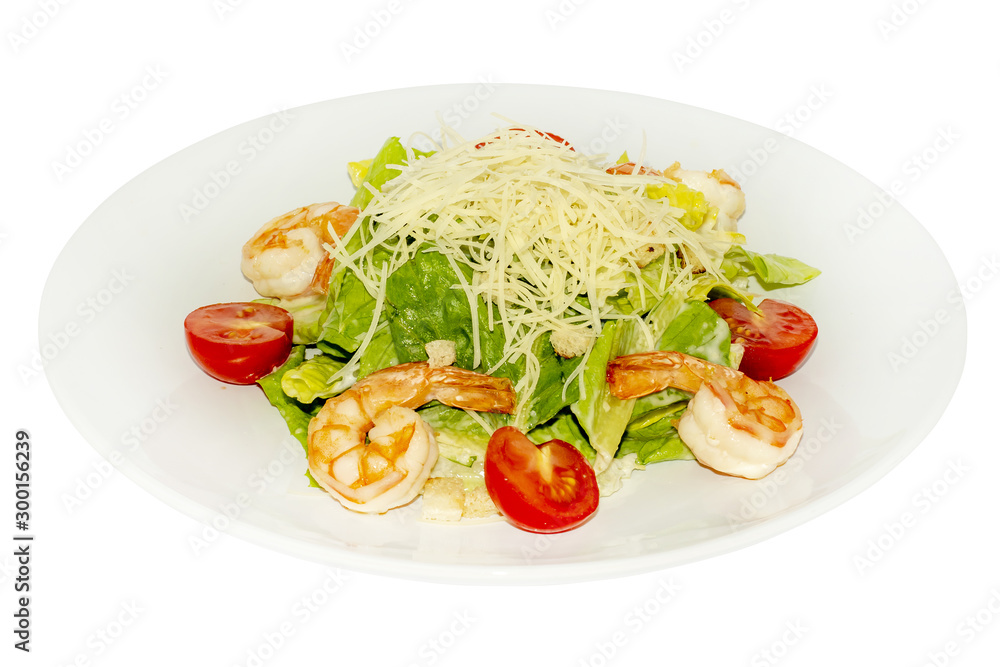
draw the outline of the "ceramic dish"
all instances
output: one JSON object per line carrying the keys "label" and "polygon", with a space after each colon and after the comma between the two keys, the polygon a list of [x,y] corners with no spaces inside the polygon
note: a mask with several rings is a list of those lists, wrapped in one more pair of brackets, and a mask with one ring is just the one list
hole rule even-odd
{"label": "ceramic dish", "polygon": [[[48,381],[67,415],[90,445],[146,490],[208,526],[296,556],[357,570],[446,582],[543,583],[607,577],[660,569],[734,550],[778,534],[829,510],[874,483],[922,441],[946,409],[964,364],[966,325],[955,278],[942,253],[921,225],[873,184],[842,164],[791,138],[731,117],[658,99],[605,91],[539,86],[470,84],[389,91],[318,103],[253,120],[206,139],[148,169],[115,193],[86,220],[59,256],[44,290],[39,330]],[[441,120],[471,139],[503,124],[492,113],[558,133],[585,152],[636,156],[644,150],[646,164],[664,167],[676,160],[689,169],[724,168],[743,185],[748,209],[740,224],[751,249],[794,256],[824,271],[815,281],[779,295],[811,311],[821,329],[817,345],[805,368],[782,383],[802,408],[806,431],[798,452],[778,473],[757,482],[720,476],[692,462],[662,463],[635,474],[620,493],[603,500],[597,517],[578,530],[550,537],[524,533],[502,522],[467,527],[422,523],[414,506],[376,517],[349,513],[320,491],[304,488],[304,454],[258,388],[221,385],[196,369],[185,348],[181,323],[188,312],[204,304],[255,298],[239,268],[240,246],[265,220],[303,205],[352,197],[345,163],[372,156],[388,136],[434,131]]]}

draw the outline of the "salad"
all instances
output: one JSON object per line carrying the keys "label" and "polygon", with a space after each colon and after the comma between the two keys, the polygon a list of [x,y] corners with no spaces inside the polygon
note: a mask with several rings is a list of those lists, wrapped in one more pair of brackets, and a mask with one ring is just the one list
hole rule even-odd
{"label": "salad", "polygon": [[348,164],[356,190],[348,205],[333,202],[302,207],[267,222],[243,247],[242,271],[262,297],[256,302],[206,305],[190,314],[184,324],[192,357],[206,372],[225,382],[257,383],[308,453],[308,479],[353,511],[383,513],[421,498],[424,519],[454,522],[500,516],[525,531],[558,532],[579,526],[596,514],[600,497],[616,492],[633,471],[659,462],[694,459],[719,473],[759,479],[787,460],[801,438],[801,415],[791,397],[773,382],[797,370],[818,335],[814,319],[798,307],[751,293],[752,281],[769,288],[807,283],[820,272],[796,259],[751,251],[736,225],[746,206],[740,186],[721,170],[652,169],[623,155],[616,161],[584,154],[558,134],[518,125],[469,141],[449,130],[434,151],[420,151],[391,136],[371,159]]}

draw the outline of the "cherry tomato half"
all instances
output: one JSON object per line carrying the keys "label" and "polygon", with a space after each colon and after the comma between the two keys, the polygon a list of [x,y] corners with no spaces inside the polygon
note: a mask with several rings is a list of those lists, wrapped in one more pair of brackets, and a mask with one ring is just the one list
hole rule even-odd
{"label": "cherry tomato half", "polygon": [[807,356],[818,334],[816,322],[807,312],[791,304],[766,298],[758,306],[760,313],[754,313],[740,302],[730,298],[712,300],[708,305],[727,322],[730,328],[733,342],[740,342],[745,349],[739,370],[754,380],[777,380],[789,375],[799,368]]}
{"label": "cherry tomato half", "polygon": [[234,384],[252,384],[286,360],[292,347],[293,319],[287,311],[276,306],[246,302],[212,304],[196,309],[185,318],[184,324],[186,340],[193,358],[200,368],[215,379]]}
{"label": "cherry tomato half", "polygon": [[[545,138],[566,146],[575,152],[575,150],[570,143],[558,135],[548,132],[544,132],[539,130],[535,130],[535,133]],[[482,148],[490,141],[482,141],[475,146],[476,150]],[[527,132],[522,128],[511,128],[511,132]]]}
{"label": "cherry tomato half", "polygon": [[489,441],[484,467],[486,488],[490,496],[507,521],[520,529],[538,533],[557,533],[579,527],[597,511],[599,496],[595,473],[584,457],[575,447],[561,440],[553,440],[537,446],[515,427],[498,428]]}

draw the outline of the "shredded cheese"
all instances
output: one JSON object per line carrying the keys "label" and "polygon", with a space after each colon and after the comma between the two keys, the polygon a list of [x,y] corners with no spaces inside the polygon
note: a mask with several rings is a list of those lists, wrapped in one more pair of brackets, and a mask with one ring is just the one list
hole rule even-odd
{"label": "shredded cheese", "polygon": [[[496,318],[491,307],[488,327],[502,326],[506,339],[503,361],[525,358],[527,371],[516,389],[531,392],[537,379],[538,362],[530,350],[539,337],[551,331],[564,338],[595,340],[600,333],[602,320],[624,318],[609,300],[626,289],[636,290],[640,301],[647,304],[671,290],[684,290],[695,280],[690,263],[677,256],[682,249],[714,274],[711,241],[679,223],[681,211],[670,206],[666,199],[652,199],[645,194],[647,185],[665,180],[663,176],[610,174],[596,159],[544,138],[532,128],[503,130],[478,141],[464,141],[453,132],[444,133],[451,142],[430,156],[411,160],[408,165],[392,165],[401,172],[374,195],[363,216],[367,244],[349,255],[344,242],[328,248],[334,258],[356,274],[377,301],[376,319],[384,301],[385,277],[414,256],[425,243],[434,246],[453,265],[475,313],[478,298],[496,306]],[[643,259],[655,243],[668,249],[658,280],[650,281],[640,275]],[[393,253],[380,272],[372,262],[372,251],[381,245]],[[473,331],[475,364],[481,360],[477,331]],[[463,279],[458,264],[472,268],[473,281]]]}

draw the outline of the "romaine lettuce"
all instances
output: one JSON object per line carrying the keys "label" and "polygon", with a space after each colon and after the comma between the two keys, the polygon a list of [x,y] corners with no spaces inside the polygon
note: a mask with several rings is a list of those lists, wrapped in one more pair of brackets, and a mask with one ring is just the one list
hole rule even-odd
{"label": "romaine lettuce", "polygon": [[631,416],[635,399],[622,400],[611,395],[606,379],[606,368],[609,361],[619,356],[637,351],[636,325],[634,321],[622,320],[606,322],[587,359],[583,373],[584,393],[579,400],[571,405],[571,409],[589,438],[590,444],[595,450],[594,470],[599,473],[607,468],[614,456]]}
{"label": "romaine lettuce", "polygon": [[320,399],[330,398],[348,388],[353,382],[355,378],[347,377],[335,377],[345,365],[344,361],[335,359],[325,354],[321,354],[304,361],[296,367],[288,370],[281,377],[280,384],[282,391],[288,396],[295,399],[301,403],[308,404]]}
{"label": "romaine lettuce", "polygon": [[[263,390],[271,405],[275,407],[285,422],[292,436],[296,438],[308,453],[308,426],[313,415],[294,399],[286,395],[281,387],[281,380],[286,372],[299,366],[305,360],[305,346],[295,346],[284,364],[259,380],[258,384]],[[317,487],[319,486],[307,469],[305,474],[309,481],[310,486]]]}
{"label": "romaine lettuce", "polygon": [[[319,338],[348,352],[355,352],[370,327],[374,310],[375,300],[355,274],[337,262],[332,270],[326,306],[320,320],[321,327]],[[407,153],[398,137],[390,137],[366,167],[360,184],[350,204],[363,210],[373,197],[372,189],[377,190],[401,172],[390,165],[404,165],[407,160]],[[365,235],[362,212],[345,249],[351,253],[361,248],[365,240]],[[355,176],[360,175],[360,170],[356,170]]]}
{"label": "romaine lettuce", "polygon": [[439,450],[439,455],[463,466],[470,467],[477,461],[484,458],[490,436],[475,419],[469,416],[464,410],[434,403],[418,411],[420,415],[434,432]]}
{"label": "romaine lettuce", "polygon": [[686,408],[687,402],[683,401],[670,406],[651,411],[630,423],[625,432],[621,445],[616,456],[622,457],[634,452],[637,456],[637,462],[642,465],[669,460],[689,460],[695,457],[681,440],[674,425],[676,421]]}
{"label": "romaine lettuce", "polygon": [[322,318],[327,301],[326,295],[319,294],[289,299],[285,298],[267,298],[255,299],[256,303],[264,303],[280,307],[289,312],[293,319],[293,344],[311,344],[316,342],[321,338]]}
{"label": "romaine lettuce", "polygon": [[401,363],[396,355],[390,330],[383,317],[368,346],[363,350],[359,360],[356,375],[360,379],[377,370]]}
{"label": "romaine lettuce", "polygon": [[709,306],[705,302],[689,300],[684,302],[664,329],[656,344],[656,349],[677,351],[706,360],[719,365],[730,366],[731,331],[725,321]]}
{"label": "romaine lettuce", "polygon": [[[497,308],[475,297],[476,314],[468,297],[458,285],[471,282],[471,269],[460,264],[461,278],[447,257],[437,252],[418,252],[410,261],[404,264],[387,279],[385,312],[394,349],[399,363],[427,359],[424,345],[435,340],[450,340],[456,344],[456,366],[508,378],[516,385],[524,376],[526,365],[524,358],[504,361],[506,339],[502,328],[498,324],[491,330],[488,308]],[[565,360],[554,353],[548,334],[544,334],[535,341],[532,352],[538,364],[538,381],[531,395],[518,397],[517,425],[525,431],[549,420],[564,407],[574,402],[580,394],[576,383],[563,385],[581,359]],[[481,358],[476,366],[472,323],[474,317],[477,322]],[[509,418],[499,415],[483,415],[492,424],[508,424]],[[494,310],[494,323],[499,318]]]}
{"label": "romaine lettuce", "polygon": [[[349,205],[363,210],[374,196],[368,186],[377,191],[387,182],[399,174],[399,170],[391,167],[390,165],[404,165],[407,161],[407,155],[406,150],[398,137],[390,137],[382,146],[365,170],[360,184]],[[358,169],[357,175],[361,175]]]}
{"label": "romaine lettuce", "polygon": [[[669,424],[675,417],[664,421],[666,417],[682,412],[691,395],[678,389],[669,388],[635,400],[631,420],[624,434],[621,453],[638,452],[640,464],[679,458],[689,458],[689,452]],[[672,316],[657,340],[655,349],[675,351],[701,358],[719,365],[732,366],[731,349],[731,333],[727,324],[705,302],[688,300],[664,309],[662,316],[669,312]]]}
{"label": "romaine lettuce", "polygon": [[294,399],[286,395],[281,387],[281,379],[286,371],[298,367],[305,359],[305,346],[295,346],[285,363],[266,376],[258,380],[258,384],[263,390],[269,401],[278,411],[288,426],[291,434],[299,440],[303,447],[307,450],[307,431],[311,415]]}
{"label": "romaine lettuce", "polygon": [[331,290],[322,318],[321,339],[340,348],[349,353],[356,351],[363,340],[370,326],[374,312],[376,301],[369,293],[362,282],[351,272],[343,274],[336,290]]}
{"label": "romaine lettuce", "polygon": [[726,254],[724,260],[724,270],[734,268],[746,275],[755,276],[763,286],[770,288],[797,285],[810,281],[821,273],[819,270],[793,258],[772,254],[761,254],[748,250],[741,246],[734,246]]}
{"label": "romaine lettuce", "polygon": [[[463,290],[455,288],[461,281],[446,256],[438,252],[418,252],[412,259],[398,268],[386,281],[385,312],[398,359],[403,363],[428,359],[424,345],[435,340],[450,340],[456,343],[456,366],[469,369],[474,369],[474,345],[471,324],[473,316],[469,298]],[[467,281],[471,279],[471,269],[468,269]]]}
{"label": "romaine lettuce", "polygon": [[550,440],[557,439],[569,443],[578,449],[592,465],[596,457],[596,450],[591,446],[586,434],[571,410],[563,409],[553,419],[527,432],[527,437],[536,444],[542,444]]}

